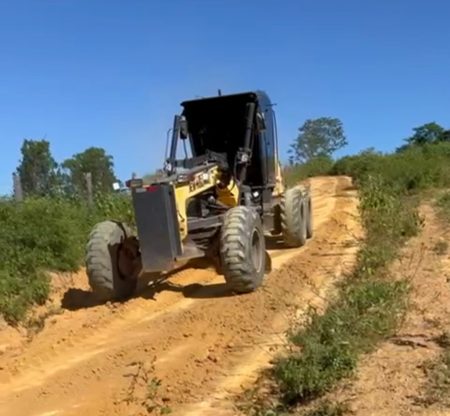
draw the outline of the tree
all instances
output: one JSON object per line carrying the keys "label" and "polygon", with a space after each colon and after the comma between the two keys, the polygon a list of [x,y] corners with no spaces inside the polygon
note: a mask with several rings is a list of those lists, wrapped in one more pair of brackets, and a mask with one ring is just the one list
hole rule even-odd
{"label": "tree", "polygon": [[111,192],[113,189],[113,184],[116,180],[113,169],[114,165],[112,156],[106,154],[105,150],[101,148],[91,147],[80,153],[76,154],[71,158],[64,161],[62,167],[67,170],[68,180],[73,191],[79,195],[86,195],[87,191],[86,180],[86,174],[91,172],[92,178],[92,187],[94,193],[99,193]]}
{"label": "tree", "polygon": [[291,163],[297,162],[305,162],[317,157],[322,156],[331,157],[334,152],[348,144],[344,132],[342,123],[338,118],[324,117],[314,119],[308,119],[299,130],[299,135],[289,150]]}
{"label": "tree", "polygon": [[442,134],[440,136],[439,140],[441,141],[445,141],[450,142],[450,130],[444,130]]}
{"label": "tree", "polygon": [[58,186],[58,179],[57,164],[51,154],[49,141],[43,140],[29,140],[25,139],[22,145],[21,150],[22,158],[18,167],[17,172],[20,178],[24,194],[27,196],[44,196],[56,191]]}
{"label": "tree", "polygon": [[413,129],[414,133],[412,136],[406,139],[407,145],[420,145],[439,142],[440,141],[448,140],[448,134],[443,127],[438,124],[434,122],[430,122],[418,127]]}

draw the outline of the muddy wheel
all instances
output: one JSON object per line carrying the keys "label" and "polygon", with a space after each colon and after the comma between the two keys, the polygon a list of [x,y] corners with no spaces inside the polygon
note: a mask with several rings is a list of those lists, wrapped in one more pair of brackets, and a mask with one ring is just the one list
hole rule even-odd
{"label": "muddy wheel", "polygon": [[301,189],[297,188],[292,188],[287,190],[281,204],[281,220],[282,232],[285,244],[289,247],[299,247],[305,245],[307,238],[307,205]]}
{"label": "muddy wheel", "polygon": [[137,240],[133,237],[131,232],[127,226],[113,221],[104,221],[96,225],[93,229],[90,235],[86,250],[86,267],[90,285],[94,293],[102,300],[122,300],[131,296],[135,290],[137,283],[137,277],[139,273],[139,266],[140,260]]}
{"label": "muddy wheel", "polygon": [[259,216],[255,211],[244,206],[240,206],[231,209],[226,213],[221,231],[220,244],[220,254],[222,270],[227,284],[232,291],[238,293],[245,293],[253,291],[261,285],[264,276],[266,259],[265,254],[265,243],[263,230],[261,220]]}
{"label": "muddy wheel", "polygon": [[312,205],[311,196],[309,195],[308,194],[305,201],[306,205],[306,209],[307,213],[306,218],[306,237],[309,239],[313,237],[313,216]]}

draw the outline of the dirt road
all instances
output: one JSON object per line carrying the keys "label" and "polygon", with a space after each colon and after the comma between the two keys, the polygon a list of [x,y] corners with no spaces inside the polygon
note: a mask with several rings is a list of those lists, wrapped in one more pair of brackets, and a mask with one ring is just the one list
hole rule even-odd
{"label": "dirt road", "polygon": [[188,267],[174,273],[169,280],[155,287],[143,287],[134,298],[123,304],[95,305],[87,291],[84,273],[74,277],[75,288],[70,289],[62,299],[61,313],[48,318],[43,329],[30,341],[15,346],[5,345],[0,350],[0,415],[28,416],[115,415],[171,414],[182,415],[238,415],[229,398],[244,385],[249,385],[259,370],[266,366],[283,343],[285,331],[294,320],[298,320],[311,303],[320,305],[333,289],[333,284],[346,268],[351,267],[361,234],[358,221],[357,198],[348,178],[343,177],[312,178],[311,187],[313,196],[315,237],[302,249],[281,250],[276,247],[270,251],[273,271],[268,275],[262,288],[250,295],[232,296],[225,290],[222,278],[212,268]]}

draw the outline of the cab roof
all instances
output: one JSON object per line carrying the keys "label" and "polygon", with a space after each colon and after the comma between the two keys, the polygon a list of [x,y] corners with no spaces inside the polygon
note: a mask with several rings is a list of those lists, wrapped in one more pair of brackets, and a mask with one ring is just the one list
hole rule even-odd
{"label": "cab roof", "polygon": [[225,95],[220,95],[209,97],[204,97],[196,99],[183,101],[181,104],[184,107],[197,104],[201,104],[211,102],[235,100],[239,101],[254,102],[259,102],[270,105],[270,100],[266,93],[262,91],[251,91],[247,92]]}

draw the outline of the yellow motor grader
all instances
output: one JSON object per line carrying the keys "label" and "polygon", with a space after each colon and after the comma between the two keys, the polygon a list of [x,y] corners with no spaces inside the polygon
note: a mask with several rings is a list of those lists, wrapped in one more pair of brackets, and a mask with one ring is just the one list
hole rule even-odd
{"label": "yellow motor grader", "polygon": [[300,247],[312,236],[312,209],[309,189],[302,187],[285,188],[279,161],[275,114],[267,93],[257,91],[228,95],[222,95],[182,102],[182,113],[175,116],[169,154],[164,166],[165,177],[147,185],[140,179],[132,179],[126,183],[131,190],[135,214],[136,232],[125,224],[113,221],[105,221],[96,225],[92,231],[87,245],[86,266],[90,284],[94,292],[107,299],[122,299],[131,296],[135,289],[139,275],[143,272],[166,272],[174,268],[179,261],[211,255],[219,259],[220,269],[230,290],[236,293],[251,292],[261,285],[266,269],[266,253],[265,236],[280,237],[288,247]]}

